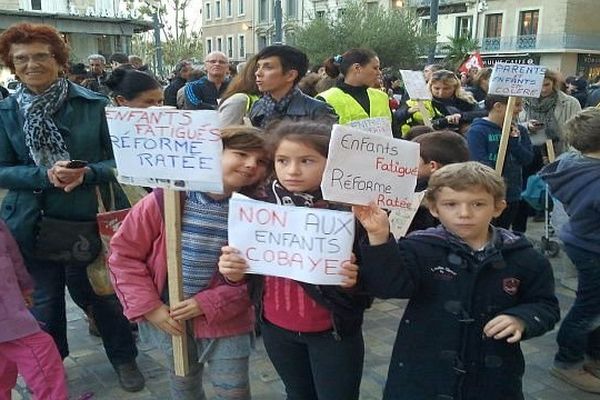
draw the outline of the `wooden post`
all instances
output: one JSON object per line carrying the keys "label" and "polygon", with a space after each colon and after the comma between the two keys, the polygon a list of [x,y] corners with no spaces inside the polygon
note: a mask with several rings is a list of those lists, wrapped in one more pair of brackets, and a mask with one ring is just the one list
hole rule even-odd
{"label": "wooden post", "polygon": [[432,126],[431,117],[428,111],[423,102],[423,100],[417,100],[417,106],[423,118],[424,124],[429,127],[431,128]]}
{"label": "wooden post", "polygon": [[[169,297],[170,304],[174,304],[183,300],[181,261],[181,210],[180,193],[176,191],[164,189],[164,210],[166,234],[168,279]],[[183,323],[183,332],[181,336],[172,336],[174,363],[175,374],[178,376],[187,376],[189,368],[187,352],[187,340],[185,323]]]}
{"label": "wooden post", "polygon": [[513,111],[516,101],[516,97],[510,96],[508,100],[507,106],[502,129],[502,133],[499,147],[498,151],[496,164],[495,169],[498,174],[502,175],[509,137],[511,130],[512,126],[511,126],[513,118]]}
{"label": "wooden post", "polygon": [[548,157],[548,160],[550,163],[555,161],[556,156],[555,155],[555,151],[552,140],[551,139],[547,139],[545,143],[546,145]]}

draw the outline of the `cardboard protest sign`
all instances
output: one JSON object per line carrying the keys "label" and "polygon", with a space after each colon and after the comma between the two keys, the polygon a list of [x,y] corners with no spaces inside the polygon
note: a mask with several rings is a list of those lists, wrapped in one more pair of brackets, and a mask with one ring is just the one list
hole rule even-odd
{"label": "cardboard protest sign", "polygon": [[490,80],[489,87],[489,94],[506,96],[527,97],[539,98],[546,70],[546,67],[535,65],[528,65],[508,63],[500,63],[495,64]]}
{"label": "cardboard protest sign", "polygon": [[420,192],[414,193],[410,206],[411,207],[391,210],[389,216],[388,216],[390,224],[390,230],[396,239],[398,239],[405,236],[425,195],[426,191],[422,191]]}
{"label": "cardboard protest sign", "polygon": [[238,249],[248,262],[249,266],[248,273],[283,277],[314,284],[337,285],[342,282],[342,277],[339,273],[342,263],[351,259],[354,236],[354,218],[353,213],[322,209],[284,206],[252,200],[240,195],[234,195],[229,201],[228,234],[228,244]]}
{"label": "cardboard protest sign", "polygon": [[426,82],[422,71],[400,70],[404,86],[409,95],[411,99],[416,100],[431,100],[432,98],[431,94]]}
{"label": "cardboard protest sign", "polygon": [[222,144],[218,128],[218,115],[216,111],[195,111],[154,108],[141,109],[121,107],[106,109],[111,140],[118,171],[118,179],[121,183],[154,187],[162,187],[177,190],[200,190],[218,193],[222,191],[222,174],[221,170]]}
{"label": "cardboard protest sign", "polygon": [[387,118],[381,117],[374,118],[370,118],[352,121],[345,125],[368,132],[375,134],[382,135],[389,137],[393,137],[391,124],[391,120]]}
{"label": "cardboard protest sign", "polygon": [[346,126],[334,125],[329,146],[329,153],[321,184],[324,199],[339,202],[365,205],[372,201],[382,208],[407,208],[411,206],[418,171],[419,147],[417,143],[375,135]]}

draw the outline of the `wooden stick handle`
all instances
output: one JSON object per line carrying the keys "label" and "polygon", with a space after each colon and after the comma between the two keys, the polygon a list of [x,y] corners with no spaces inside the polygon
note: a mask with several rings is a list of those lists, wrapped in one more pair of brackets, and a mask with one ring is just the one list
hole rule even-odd
{"label": "wooden stick handle", "polygon": [[425,126],[432,127],[431,117],[428,110],[423,102],[423,100],[417,100],[417,106],[422,116],[424,123]]}
{"label": "wooden stick handle", "polygon": [[[168,279],[169,299],[170,304],[180,303],[183,299],[181,260],[181,205],[179,192],[165,189],[164,192],[164,213],[166,233],[167,259],[167,275]],[[187,376],[189,369],[189,365],[187,353],[187,343],[186,326],[184,322],[183,327],[183,332],[181,336],[172,336],[175,375],[179,376]]]}
{"label": "wooden stick handle", "polygon": [[502,129],[502,133],[500,141],[495,169],[498,174],[502,175],[505,160],[509,137],[512,128],[513,112],[516,100],[516,97],[510,96],[508,100],[507,106]]}

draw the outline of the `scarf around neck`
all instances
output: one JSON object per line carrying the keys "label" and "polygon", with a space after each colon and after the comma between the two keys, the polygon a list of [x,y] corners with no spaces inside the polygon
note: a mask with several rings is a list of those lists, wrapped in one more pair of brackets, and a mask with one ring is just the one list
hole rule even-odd
{"label": "scarf around neck", "polygon": [[23,113],[24,119],[23,131],[26,145],[34,162],[38,166],[52,167],[56,161],[71,159],[63,138],[53,118],[56,113],[65,102],[68,92],[68,84],[66,79],[60,78],[41,94],[35,94],[22,83],[16,93],[16,100]]}
{"label": "scarf around neck", "polygon": [[263,101],[265,118],[263,118],[261,124],[263,128],[271,121],[274,119],[278,119],[286,114],[288,106],[291,102],[292,98],[298,93],[300,93],[300,91],[297,87],[293,87],[282,99],[278,101],[273,98],[270,93],[265,94],[261,100]]}
{"label": "scarf around neck", "polygon": [[555,111],[558,101],[558,93],[555,92],[549,96],[542,98],[529,98],[524,103],[524,107],[529,119],[537,120],[544,123],[545,133],[547,138],[555,140],[560,139],[562,130],[555,117]]}

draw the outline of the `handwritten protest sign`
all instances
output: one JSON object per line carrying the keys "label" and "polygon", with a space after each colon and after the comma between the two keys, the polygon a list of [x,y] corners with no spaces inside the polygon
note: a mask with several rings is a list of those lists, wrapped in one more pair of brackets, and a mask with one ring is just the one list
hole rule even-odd
{"label": "handwritten protest sign", "polygon": [[390,230],[396,239],[398,239],[405,236],[417,212],[425,194],[425,190],[420,192],[414,193],[410,207],[406,208],[391,210],[389,216]]}
{"label": "handwritten protest sign", "polygon": [[375,134],[382,135],[389,137],[393,137],[390,119],[382,117],[378,117],[374,118],[370,118],[352,121],[345,125],[368,132]]}
{"label": "handwritten protest sign", "polygon": [[119,108],[107,108],[106,112],[112,145],[118,170],[118,181],[128,184],[168,188],[176,190],[200,190],[214,192],[222,192],[222,177],[221,168],[222,144],[218,129],[218,117],[216,111],[193,111],[166,109],[141,109],[121,107]]}
{"label": "handwritten protest sign", "polygon": [[546,70],[546,67],[535,65],[530,65],[507,63],[499,63],[495,64],[490,80],[489,89],[489,94],[506,96],[527,97],[539,98]]}
{"label": "handwritten protest sign", "polygon": [[371,134],[346,126],[334,125],[329,146],[329,153],[321,184],[324,199],[339,202],[365,205],[372,201],[382,208],[407,208],[411,206],[418,171],[419,147],[417,143]]}
{"label": "handwritten protest sign", "polygon": [[234,195],[229,202],[228,239],[230,245],[238,249],[248,262],[249,266],[248,273],[283,277],[314,284],[337,285],[341,283],[342,277],[339,273],[343,261],[350,260],[354,237],[354,220],[353,213],[313,208],[283,206],[252,200],[240,195]]}
{"label": "handwritten protest sign", "polygon": [[428,88],[422,71],[400,70],[404,86],[409,95],[411,99],[416,100],[431,100],[432,98],[430,91]]}

